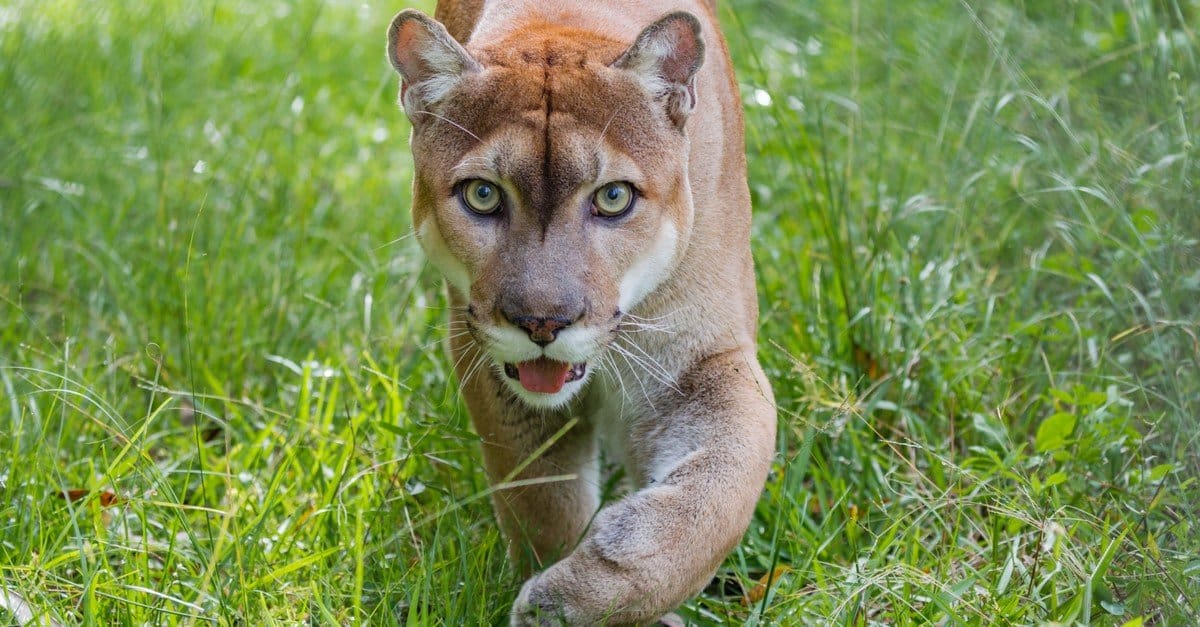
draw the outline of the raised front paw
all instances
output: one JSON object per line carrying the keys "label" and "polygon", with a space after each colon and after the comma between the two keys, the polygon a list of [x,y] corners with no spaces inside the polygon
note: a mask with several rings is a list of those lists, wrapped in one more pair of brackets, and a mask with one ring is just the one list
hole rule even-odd
{"label": "raised front paw", "polygon": [[514,627],[539,626],[616,625],[633,624],[629,619],[609,608],[601,607],[600,603],[610,605],[614,602],[608,598],[610,591],[603,586],[595,588],[596,582],[572,572],[570,558],[565,563],[561,562],[525,582],[513,605],[510,622]]}
{"label": "raised front paw", "polygon": [[511,626],[518,627],[568,625],[572,624],[557,603],[553,601],[544,585],[539,583],[540,577],[535,576],[525,582],[513,605],[511,613]]}
{"label": "raised front paw", "polygon": [[[583,616],[551,599],[549,594],[536,583],[536,578],[526,582],[513,605],[510,624],[514,627],[528,627],[589,625],[598,624],[613,626],[630,623],[610,622],[617,617],[609,616],[600,618]],[[687,623],[676,613],[668,613],[657,620],[647,624],[653,627],[686,627]]]}
{"label": "raised front paw", "polygon": [[630,625],[660,625],[668,627],[683,627],[686,623],[677,614],[669,614],[653,619],[659,614],[636,610],[628,604],[638,597],[634,589],[612,575],[599,577],[599,582],[569,571],[572,563],[569,559],[526,581],[514,603],[511,614],[511,623],[514,627],[547,626],[605,625],[611,627]]}

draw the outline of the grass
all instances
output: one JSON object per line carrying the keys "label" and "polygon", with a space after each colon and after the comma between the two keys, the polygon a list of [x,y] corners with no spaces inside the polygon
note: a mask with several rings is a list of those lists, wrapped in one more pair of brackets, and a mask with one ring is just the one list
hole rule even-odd
{"label": "grass", "polygon": [[[781,419],[779,461],[745,540],[721,568],[723,579],[682,610],[695,623],[1009,623],[1188,624],[1200,621],[1200,426],[1200,210],[1196,145],[1200,132],[1200,5],[1194,0],[926,2],[725,2],[723,15],[746,101],[762,314],[761,355],[776,388]],[[472,435],[443,350],[444,295],[409,233],[407,131],[382,51],[383,29],[395,7],[331,1],[151,3],[20,0],[0,10],[0,540],[0,602],[20,597],[34,615],[70,623],[502,623],[519,583],[508,574]]]}

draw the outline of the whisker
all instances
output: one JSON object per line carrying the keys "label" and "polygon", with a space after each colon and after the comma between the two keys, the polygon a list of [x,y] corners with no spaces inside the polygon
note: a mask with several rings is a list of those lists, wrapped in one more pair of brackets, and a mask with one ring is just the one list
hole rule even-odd
{"label": "whisker", "polygon": [[473,341],[465,350],[472,353],[471,358],[467,366],[463,369],[463,373],[460,378],[460,391],[466,388],[469,382],[479,368],[482,362],[486,360],[486,355]]}
{"label": "whisker", "polygon": [[461,385],[465,387],[473,376],[475,376],[489,361],[486,356],[481,350],[476,354],[476,358],[473,362],[466,375],[463,377]]}
{"label": "whisker", "polygon": [[[617,356],[623,359],[626,365],[628,365],[630,370],[637,370],[629,358],[629,353],[626,353],[624,349],[617,346],[611,346],[612,352],[617,354]],[[650,395],[646,389],[646,384],[642,383],[641,377],[634,376],[634,382],[636,382],[638,388],[641,388],[643,398],[646,399],[646,403],[653,411],[654,405],[650,399]],[[621,381],[624,382],[624,376]],[[616,363],[615,359],[612,363]]]}
{"label": "whisker", "polygon": [[476,349],[473,341],[465,346],[463,352],[457,358],[451,369],[456,373],[458,373],[458,367],[467,356],[472,353],[476,353],[472,357],[472,361],[469,361],[468,364],[472,363],[474,359],[479,353]]}
{"label": "whisker", "polygon": [[456,172],[474,165],[482,166],[486,168],[489,166],[489,161],[487,158],[480,156],[474,156],[466,159],[453,167],[451,171]]}
{"label": "whisker", "polygon": [[483,141],[475,134],[460,124],[442,115],[426,110],[421,110],[414,113],[429,115],[452,125],[470,136],[479,142]]}
{"label": "whisker", "polygon": [[641,354],[641,358],[631,353],[630,356],[642,364],[647,373],[664,385],[669,387],[678,393],[682,394],[670,372],[652,356],[634,342],[629,342],[627,347],[621,347],[626,349],[633,348]]}
{"label": "whisker", "polygon": [[393,245],[397,244],[415,236],[417,231],[414,229],[410,229],[407,233],[399,237],[378,246],[372,249],[373,253]]}
{"label": "whisker", "polygon": [[[623,352],[622,354],[630,364],[636,366],[643,373],[660,384],[670,387],[671,383],[656,373],[641,359],[631,353]],[[639,383],[642,380],[638,379]]]}
{"label": "whisker", "polygon": [[660,372],[669,376],[669,371],[654,357],[638,344],[632,341],[628,341],[626,348],[631,348],[635,350],[648,360],[652,364],[657,367]]}
{"label": "whisker", "polygon": [[600,355],[600,361],[608,367],[612,375],[616,380],[621,390],[621,418],[624,418],[625,410],[629,401],[629,395],[625,385],[623,374],[611,354],[606,352]]}
{"label": "whisker", "polygon": [[616,117],[624,107],[617,107],[613,112],[609,119],[606,122],[599,137],[597,144],[602,144],[610,125],[614,121]]}
{"label": "whisker", "polygon": [[683,309],[681,308],[655,316],[641,316],[628,312],[623,312],[623,318],[638,322],[660,322],[669,318],[673,317]]}
{"label": "whisker", "polygon": [[[613,351],[624,360],[631,370],[636,370],[634,363],[630,358],[631,357],[625,350],[614,344],[609,346]],[[640,388],[648,406],[653,410],[655,410],[653,403],[641,379],[635,376],[634,379]]]}
{"label": "whisker", "polygon": [[618,324],[618,329],[623,332],[634,333],[639,333],[656,332],[670,334],[675,334],[676,332],[667,327],[657,325],[623,321]]}
{"label": "whisker", "polygon": [[469,327],[462,325],[457,326],[452,322],[444,326],[440,325],[433,325],[429,328],[434,331],[436,335],[440,335],[444,333],[444,337],[438,337],[429,342],[420,344],[420,347],[424,350],[428,350],[432,349],[443,340],[449,342],[456,340],[464,336],[470,335],[471,331]]}
{"label": "whisker", "polygon": [[458,320],[451,320],[443,325],[433,325],[429,328],[436,333],[442,333],[446,334],[447,339],[455,339],[471,333],[472,329],[470,325],[464,321]]}

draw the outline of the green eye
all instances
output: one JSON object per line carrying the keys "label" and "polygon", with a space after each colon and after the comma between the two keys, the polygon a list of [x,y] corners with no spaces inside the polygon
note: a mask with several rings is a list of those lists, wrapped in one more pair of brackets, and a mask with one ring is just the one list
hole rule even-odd
{"label": "green eye", "polygon": [[605,185],[596,191],[593,197],[594,214],[606,217],[616,217],[628,212],[634,202],[635,194],[631,185],[626,182],[613,182]]}
{"label": "green eye", "polygon": [[473,212],[484,215],[492,214],[499,210],[501,206],[502,195],[499,187],[487,181],[480,179],[472,179],[462,186],[460,193],[461,202]]}

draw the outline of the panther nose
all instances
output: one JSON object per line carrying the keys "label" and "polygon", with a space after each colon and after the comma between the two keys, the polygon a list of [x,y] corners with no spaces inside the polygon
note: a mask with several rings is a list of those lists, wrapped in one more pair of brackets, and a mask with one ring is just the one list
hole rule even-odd
{"label": "panther nose", "polygon": [[506,311],[505,317],[515,325],[526,331],[533,342],[543,347],[554,341],[561,330],[569,326],[574,320],[560,316],[541,317],[537,316],[521,315],[509,316]]}
{"label": "panther nose", "polygon": [[500,310],[506,319],[529,334],[529,339],[539,346],[545,346],[558,337],[558,332],[571,326],[579,317],[573,319],[565,316],[525,316],[504,310]]}

